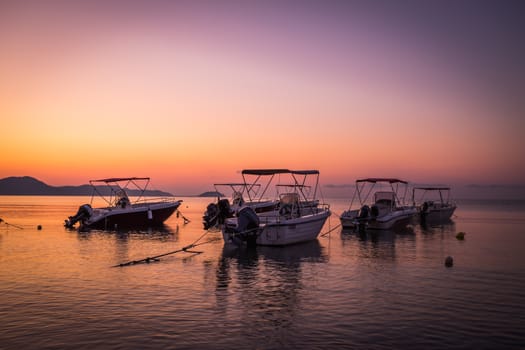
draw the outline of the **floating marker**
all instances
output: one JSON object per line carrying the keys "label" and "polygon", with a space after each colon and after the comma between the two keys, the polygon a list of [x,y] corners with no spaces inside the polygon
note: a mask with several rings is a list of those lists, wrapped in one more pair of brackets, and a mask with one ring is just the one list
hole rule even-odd
{"label": "floating marker", "polygon": [[460,232],[458,232],[456,236],[457,239],[460,240],[464,240],[464,237],[466,233],[462,231]]}

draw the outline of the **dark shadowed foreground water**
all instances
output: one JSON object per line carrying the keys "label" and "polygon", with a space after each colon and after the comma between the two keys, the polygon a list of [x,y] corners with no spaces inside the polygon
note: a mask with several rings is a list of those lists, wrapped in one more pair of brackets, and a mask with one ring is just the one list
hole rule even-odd
{"label": "dark shadowed foreground water", "polygon": [[[82,233],[66,230],[62,225],[64,219],[90,198],[80,197],[0,197],[0,218],[22,229],[0,223],[0,349],[320,349],[360,348],[371,349],[464,349],[524,348],[525,337],[525,203],[521,201],[460,201],[456,216],[451,223],[424,228],[417,225],[400,232],[384,232],[362,236],[337,229],[313,242],[287,247],[259,247],[254,251],[225,249],[221,240],[196,247],[202,254],[179,253],[168,256],[155,263],[112,268],[116,264],[173,251],[193,242],[203,234],[201,215],[210,199],[185,198],[180,212],[192,221],[186,225],[181,217],[172,216],[164,229],[145,232],[98,232]],[[338,215],[346,208],[346,201],[332,200],[333,214],[323,233],[339,225]],[[449,255],[454,257],[454,267],[446,268],[443,261]],[[465,241],[458,241],[455,236],[460,231],[466,232]],[[219,233],[210,233],[200,241],[219,237]]]}

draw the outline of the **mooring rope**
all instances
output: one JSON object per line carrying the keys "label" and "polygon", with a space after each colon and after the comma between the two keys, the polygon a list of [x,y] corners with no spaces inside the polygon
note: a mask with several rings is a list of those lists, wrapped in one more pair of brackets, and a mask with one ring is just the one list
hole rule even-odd
{"label": "mooring rope", "polygon": [[342,225],[340,224],[331,229],[326,232],[323,233],[319,236],[323,237],[337,229],[341,227]]}
{"label": "mooring rope", "polygon": [[338,218],[342,217],[338,214],[332,211],[331,210],[331,214],[337,217]]}
{"label": "mooring rope", "polygon": [[9,223],[0,218],[0,223],[2,223],[2,221],[5,225],[14,227],[18,229],[22,229],[21,230],[24,228],[13,224],[11,224]]}
{"label": "mooring rope", "polygon": [[196,240],[192,243],[179,249],[169,252],[150,257],[142,258],[144,259],[134,260],[112,266],[113,267],[121,267],[133,265],[142,263],[159,262],[160,258],[165,256],[181,252],[187,252],[199,254],[203,252],[191,251],[189,249],[205,244],[209,243],[214,242],[221,238],[216,238],[212,239],[199,243],[198,242],[208,233],[207,231]]}
{"label": "mooring rope", "polygon": [[186,224],[190,222],[192,222],[187,218],[178,210],[177,209],[176,215],[177,217],[181,216],[183,218],[184,222],[184,224]]}

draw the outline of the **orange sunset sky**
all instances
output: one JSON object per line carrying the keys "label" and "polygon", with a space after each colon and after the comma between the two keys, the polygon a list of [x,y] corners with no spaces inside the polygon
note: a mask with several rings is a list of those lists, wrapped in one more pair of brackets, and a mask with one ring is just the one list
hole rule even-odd
{"label": "orange sunset sky", "polygon": [[349,184],[359,177],[394,176],[420,183],[523,185],[525,178],[525,4],[518,1],[72,1],[0,1],[0,76],[1,158],[0,177],[31,175],[53,186],[86,184],[90,179],[119,176],[150,176],[155,187],[184,195],[211,189],[214,182],[240,180],[240,169],[270,167],[320,169],[322,184]]}

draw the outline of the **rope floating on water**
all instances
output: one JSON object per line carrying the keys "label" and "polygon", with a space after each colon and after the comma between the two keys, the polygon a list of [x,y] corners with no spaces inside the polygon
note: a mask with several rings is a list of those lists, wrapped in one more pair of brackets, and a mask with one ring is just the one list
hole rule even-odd
{"label": "rope floating on water", "polygon": [[208,232],[203,233],[197,240],[190,244],[179,249],[169,252],[161,254],[151,257],[147,257],[142,259],[130,261],[111,266],[114,267],[121,267],[144,263],[156,262],[160,261],[160,258],[166,256],[177,253],[182,252],[186,252],[196,254],[200,254],[203,252],[190,250],[192,248],[205,244],[217,241],[220,238],[211,239],[200,243],[196,243],[201,240]]}
{"label": "rope floating on water", "polygon": [[1,218],[0,219],[0,223],[2,223],[2,221],[5,225],[14,227],[18,229],[22,229],[21,230],[24,228],[13,224],[11,224],[5,221]]}
{"label": "rope floating on water", "polygon": [[323,237],[337,229],[341,227],[341,224],[338,225],[326,232],[321,234],[320,236]]}

